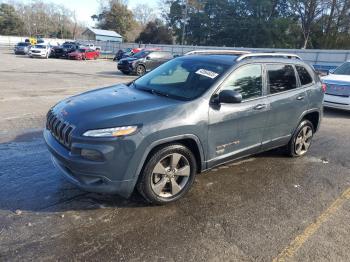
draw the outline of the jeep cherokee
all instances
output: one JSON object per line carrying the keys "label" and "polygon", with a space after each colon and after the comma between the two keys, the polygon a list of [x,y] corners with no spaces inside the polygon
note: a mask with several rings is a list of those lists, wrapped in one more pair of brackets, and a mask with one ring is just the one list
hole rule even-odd
{"label": "jeep cherokee", "polygon": [[136,187],[147,201],[157,204],[167,203],[179,199],[191,188],[196,174],[229,161],[275,148],[285,147],[291,157],[301,157],[309,150],[313,136],[320,126],[324,89],[319,78],[312,68],[295,55],[283,54],[250,53],[229,51],[192,53],[173,59],[129,84],[122,84],[91,91],[63,100],[48,111],[44,136],[55,165],[67,179],[81,188],[88,191],[118,194],[128,198]]}

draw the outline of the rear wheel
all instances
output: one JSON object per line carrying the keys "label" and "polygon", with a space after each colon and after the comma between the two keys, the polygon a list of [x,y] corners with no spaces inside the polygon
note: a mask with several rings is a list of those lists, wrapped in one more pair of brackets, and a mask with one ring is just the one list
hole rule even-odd
{"label": "rear wheel", "polygon": [[314,129],[313,125],[310,121],[306,120],[303,120],[299,125],[294,134],[288,145],[288,154],[293,157],[300,157],[306,154],[308,151],[311,145],[312,140],[314,133]]}
{"label": "rear wheel", "polygon": [[153,154],[147,162],[140,176],[137,188],[140,193],[148,202],[156,204],[163,204],[175,201],[182,197],[189,190],[193,183],[197,169],[196,161],[192,152],[184,146],[180,144],[174,144],[161,148]]}

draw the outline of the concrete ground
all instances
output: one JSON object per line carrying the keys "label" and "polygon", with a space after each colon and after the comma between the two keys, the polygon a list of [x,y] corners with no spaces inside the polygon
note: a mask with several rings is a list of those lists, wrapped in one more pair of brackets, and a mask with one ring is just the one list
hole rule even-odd
{"label": "concrete ground", "polygon": [[67,183],[57,172],[52,164],[41,134],[44,116],[49,108],[64,97],[97,87],[128,81],[132,78],[117,73],[115,64],[109,61],[93,61],[39,60],[13,55],[7,50],[0,50],[0,241],[0,261],[96,260],[107,261],[312,261],[350,261],[350,113],[340,111],[326,110],[321,130],[316,136],[309,154],[299,160],[286,157],[278,150],[269,152],[223,166],[198,176],[192,189],[181,201],[165,206],[147,206],[136,193],[129,201],[118,197],[84,192]]}

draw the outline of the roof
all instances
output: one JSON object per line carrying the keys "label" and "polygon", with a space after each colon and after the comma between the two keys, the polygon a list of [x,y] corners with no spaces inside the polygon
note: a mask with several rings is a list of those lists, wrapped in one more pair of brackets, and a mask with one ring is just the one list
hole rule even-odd
{"label": "roof", "polygon": [[90,30],[92,32],[96,35],[106,36],[113,37],[122,38],[122,36],[114,31],[108,30],[97,29],[89,27],[88,27],[86,31],[84,33],[88,30]]}
{"label": "roof", "polygon": [[203,54],[199,54],[197,55],[189,55],[180,57],[180,59],[193,60],[207,62],[223,64],[228,65],[232,65],[236,63],[235,59],[239,56],[231,55],[214,54],[212,55]]}
{"label": "roof", "polygon": [[215,54],[220,55],[240,55],[252,53],[248,51],[236,50],[224,50],[218,49],[216,50],[197,50],[191,51],[185,54],[186,55],[200,55],[198,54],[207,55],[205,54],[211,55]]}

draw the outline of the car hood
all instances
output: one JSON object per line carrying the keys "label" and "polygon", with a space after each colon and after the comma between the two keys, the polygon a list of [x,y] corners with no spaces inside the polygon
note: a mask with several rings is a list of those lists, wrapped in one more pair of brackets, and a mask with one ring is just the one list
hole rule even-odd
{"label": "car hood", "polygon": [[125,58],[124,58],[118,61],[121,62],[126,61],[131,62],[141,59],[143,58],[141,58],[127,57]]}
{"label": "car hood", "polygon": [[32,48],[29,50],[34,51],[46,51],[46,49]]}
{"label": "car hood", "polygon": [[168,110],[171,112],[173,107],[184,102],[176,100],[151,94],[146,92],[129,87],[123,84],[119,85],[113,86],[90,91],[64,100],[52,108],[54,114],[63,120],[73,125],[78,129],[94,129],[125,125],[141,124],[146,117],[148,122],[152,117],[157,118]]}
{"label": "car hood", "polygon": [[350,75],[340,75],[334,74],[330,74],[326,76],[321,78],[323,82],[330,83],[350,83]]}

